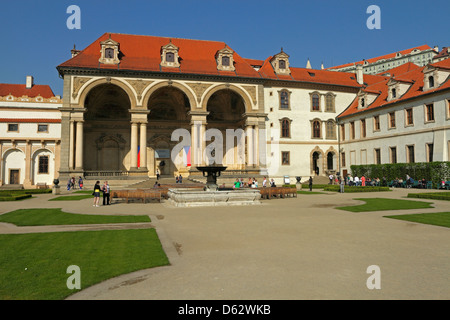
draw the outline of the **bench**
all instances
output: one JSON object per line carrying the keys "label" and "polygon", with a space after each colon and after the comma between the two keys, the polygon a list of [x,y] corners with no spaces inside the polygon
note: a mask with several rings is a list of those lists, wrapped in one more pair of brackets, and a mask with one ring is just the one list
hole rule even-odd
{"label": "bench", "polygon": [[284,187],[264,187],[262,188],[258,188],[258,191],[259,189],[261,195],[261,199],[271,199],[274,197],[278,198],[297,197],[297,192],[296,188]]}
{"label": "bench", "polygon": [[48,187],[46,183],[37,183],[36,186],[37,189],[48,189]]}
{"label": "bench", "polygon": [[116,190],[111,192],[111,201],[118,202],[122,201],[126,203],[135,202],[147,203],[152,202],[161,202],[161,192],[158,190]]}

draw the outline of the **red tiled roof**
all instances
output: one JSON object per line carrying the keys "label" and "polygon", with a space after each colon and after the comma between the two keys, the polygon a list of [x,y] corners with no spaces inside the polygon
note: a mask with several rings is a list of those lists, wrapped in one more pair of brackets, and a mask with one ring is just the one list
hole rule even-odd
{"label": "red tiled roof", "polygon": [[[424,81],[424,76],[423,71],[427,66],[414,68],[402,74],[399,74],[393,77],[366,87],[362,91],[377,93],[378,97],[369,105],[366,108],[358,109],[358,99],[355,98],[348,108],[341,113],[338,117],[340,118],[352,115],[369,110],[390,105],[396,103],[400,102],[426,94],[428,94],[447,89],[450,89],[450,80],[446,79],[446,82],[442,83],[439,87],[425,91],[423,91]],[[410,82],[411,84],[410,88],[399,98],[391,101],[387,101],[388,93],[388,83],[390,79],[406,82]],[[439,68],[446,69],[450,69],[450,59],[445,60],[429,65]]]}
{"label": "red tiled roof", "polygon": [[422,51],[427,50],[432,48],[427,45],[423,45],[421,46],[412,48],[396,52],[373,58],[367,59],[361,61],[344,64],[337,66],[327,68],[328,70],[339,69],[345,67],[351,66],[355,64],[362,64],[366,61],[369,63],[373,63],[379,60],[384,59],[389,59],[393,58],[399,53],[403,55],[405,55],[411,53],[414,49],[418,49]]}
{"label": "red tiled roof", "polygon": [[[235,72],[218,71],[215,56],[217,52],[226,46],[225,42],[197,40],[150,36],[119,34],[117,33],[105,33],[93,43],[83,50],[77,55],[69,60],[59,65],[59,67],[74,67],[104,69],[112,69],[159,72],[192,74],[215,75],[219,75],[260,78],[260,76],[245,59],[241,57],[235,52],[233,56],[235,63]],[[120,50],[122,54],[121,60],[119,65],[107,65],[99,63],[101,42],[110,38],[120,44]],[[181,59],[179,68],[160,68],[161,54],[161,47],[171,43],[179,48],[178,54]]]}
{"label": "red tiled roof", "polygon": [[384,75],[389,74],[389,76],[393,76],[406,73],[407,72],[413,69],[418,68],[419,68],[419,66],[413,63],[409,62],[396,67],[377,74],[380,75]]}
{"label": "red tiled roof", "polygon": [[[269,57],[264,63],[259,72],[263,78],[278,80],[285,80],[317,83],[326,84],[331,84],[356,87],[362,87],[357,82],[355,73],[340,72],[302,68],[290,67],[291,75],[278,75],[275,73],[270,61],[273,57]],[[387,78],[379,75],[368,75],[364,74],[364,82],[367,84],[371,84],[385,80]]]}
{"label": "red tiled roof", "polygon": [[20,118],[0,118],[0,123],[61,123],[61,119],[42,119],[32,118],[28,119]]}
{"label": "red tiled roof", "polygon": [[44,98],[50,98],[55,96],[49,85],[34,85],[31,89],[27,89],[25,84],[0,84],[0,96],[7,96],[11,94],[15,97],[21,97],[25,95],[33,98],[39,96],[39,95]]}

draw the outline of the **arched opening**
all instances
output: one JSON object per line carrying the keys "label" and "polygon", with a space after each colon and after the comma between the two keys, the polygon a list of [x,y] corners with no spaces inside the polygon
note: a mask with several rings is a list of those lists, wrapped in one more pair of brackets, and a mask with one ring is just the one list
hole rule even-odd
{"label": "arched opening", "polygon": [[333,152],[329,152],[327,155],[327,170],[335,170],[335,154]]}
{"label": "arched opening", "polygon": [[[154,176],[158,170],[161,176],[172,176],[182,174],[188,171],[187,164],[181,161],[174,163],[171,158],[172,149],[180,142],[171,140],[173,130],[182,129],[190,130],[190,119],[189,112],[191,108],[190,102],[188,96],[181,90],[172,86],[166,86],[160,88],[153,92],[149,98],[147,106],[149,111],[147,129],[148,145],[146,151],[140,150],[140,152],[147,152],[148,157],[147,166],[149,171],[149,175]],[[186,152],[181,150],[180,153]]]}
{"label": "arched opening", "polygon": [[[130,150],[130,123],[131,117],[129,111],[131,107],[130,99],[126,91],[120,87],[114,84],[107,83],[98,85],[90,90],[86,97],[84,106],[87,110],[85,114],[83,152],[83,166],[86,171],[125,171],[129,169],[126,159],[128,150]],[[116,141],[124,141],[121,149]],[[107,136],[114,137],[114,139],[106,139]]]}
{"label": "arched opening", "polygon": [[312,154],[312,174],[317,175],[318,175],[322,174],[321,169],[323,161],[322,160],[322,155],[320,152],[316,151],[315,150]]}
{"label": "arched opening", "polygon": [[[248,138],[244,136],[245,120],[244,116],[245,110],[245,102],[241,95],[230,89],[222,89],[211,95],[207,102],[207,110],[209,113],[207,117],[207,125],[206,129],[215,129],[216,135],[212,136],[211,141],[206,141],[207,155],[211,156],[217,164],[222,164],[228,166],[227,170],[242,169],[245,165],[245,159],[247,159],[245,143]],[[216,147],[221,149],[222,153],[217,153]],[[215,136],[221,136],[222,140]]]}
{"label": "arched opening", "polygon": [[3,180],[3,184],[23,184],[25,175],[25,154],[21,150],[17,149],[11,149],[6,152],[3,156],[2,174]]}
{"label": "arched opening", "polygon": [[40,149],[35,152],[32,158],[31,173],[32,180],[32,184],[45,183],[48,185],[51,185],[54,178],[54,157],[53,153],[49,150],[45,149]]}

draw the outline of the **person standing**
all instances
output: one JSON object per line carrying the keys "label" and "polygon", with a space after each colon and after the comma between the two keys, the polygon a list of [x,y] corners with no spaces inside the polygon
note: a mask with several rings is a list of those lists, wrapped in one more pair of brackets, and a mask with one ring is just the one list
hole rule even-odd
{"label": "person standing", "polygon": [[100,192],[101,189],[99,184],[100,182],[101,181],[96,181],[95,185],[94,186],[94,190],[92,195],[94,196],[94,202],[93,206],[95,207],[99,207],[98,202],[99,204]]}
{"label": "person standing", "polygon": [[81,176],[79,176],[78,184],[80,189],[81,191],[83,187],[83,180]]}
{"label": "person standing", "polygon": [[160,172],[158,168],[156,170],[156,175],[158,181],[160,177]]}
{"label": "person standing", "polygon": [[102,186],[103,196],[103,205],[109,205],[110,203],[110,187],[107,181],[105,181],[103,187]]}
{"label": "person standing", "polygon": [[313,180],[311,176],[310,175],[309,182],[309,188],[311,192],[312,190]]}
{"label": "person standing", "polygon": [[364,175],[363,174],[360,180],[361,182],[361,186],[365,186],[366,184],[366,179]]}
{"label": "person standing", "polygon": [[179,180],[178,178],[180,185],[182,182],[183,178],[181,174],[179,176]]}
{"label": "person standing", "polygon": [[263,181],[262,186],[265,187],[266,187],[267,183],[267,182],[265,175]]}

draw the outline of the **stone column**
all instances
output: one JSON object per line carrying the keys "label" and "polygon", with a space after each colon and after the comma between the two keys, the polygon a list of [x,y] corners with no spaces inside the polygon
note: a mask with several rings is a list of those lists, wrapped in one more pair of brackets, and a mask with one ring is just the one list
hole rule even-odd
{"label": "stone column", "polygon": [[138,141],[138,123],[136,122],[132,122],[131,125],[131,144],[130,149],[131,155],[130,157],[131,161],[130,166],[130,170],[137,170],[137,161]]}
{"label": "stone column", "polygon": [[247,166],[254,166],[254,137],[253,126],[251,125],[247,125],[246,128],[247,146]]}
{"label": "stone column", "polygon": [[143,123],[140,124],[140,168],[143,169],[147,170],[147,124],[143,122]]}
{"label": "stone column", "polygon": [[69,128],[69,170],[73,170],[74,166],[74,121],[70,121]]}
{"label": "stone column", "polygon": [[23,184],[25,188],[30,188],[32,185],[32,179],[31,175],[32,167],[31,161],[32,163],[32,145],[30,140],[26,140],[25,157],[25,175]]}
{"label": "stone column", "polygon": [[206,118],[209,112],[201,111],[192,111],[188,113],[191,117],[191,160],[192,168],[195,168],[195,166],[204,165],[205,163],[204,151],[206,147],[205,133],[206,131]]}
{"label": "stone column", "polygon": [[84,121],[77,121],[76,126],[76,145],[75,164],[76,170],[79,171],[83,170],[83,127]]}

